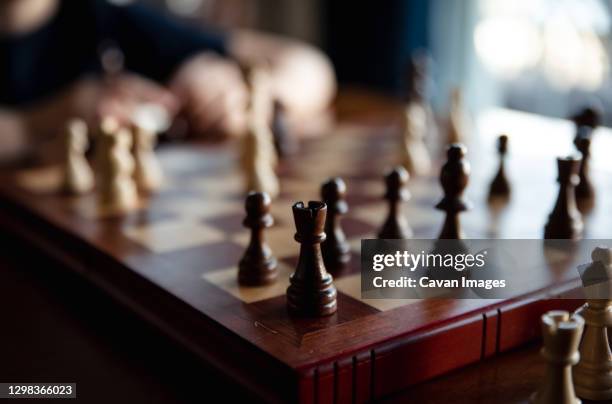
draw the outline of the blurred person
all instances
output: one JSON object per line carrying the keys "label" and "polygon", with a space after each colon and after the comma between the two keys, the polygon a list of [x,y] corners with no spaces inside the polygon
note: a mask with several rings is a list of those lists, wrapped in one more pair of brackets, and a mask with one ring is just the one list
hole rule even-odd
{"label": "blurred person", "polygon": [[[237,30],[224,32],[182,24],[141,4],[113,5],[104,0],[0,0],[0,158],[14,157],[57,135],[71,116],[80,117],[95,125],[100,117],[111,115],[127,125],[137,106],[143,103],[154,103],[164,108],[171,118],[180,112],[187,120],[192,131],[196,133],[235,134],[244,130],[248,94],[239,65],[266,65],[271,73],[274,96],[284,103],[290,117],[307,119],[326,109],[335,92],[335,78],[329,61],[321,52],[303,43],[258,32]],[[104,46],[119,49],[118,61],[104,61]]]}

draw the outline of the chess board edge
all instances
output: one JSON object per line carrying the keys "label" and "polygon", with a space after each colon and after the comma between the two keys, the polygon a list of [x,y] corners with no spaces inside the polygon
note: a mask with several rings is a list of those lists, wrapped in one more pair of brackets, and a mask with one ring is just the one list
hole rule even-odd
{"label": "chess board edge", "polygon": [[[144,319],[204,359],[269,401],[321,402],[360,402],[378,398],[516,347],[539,337],[539,319],[541,314],[552,309],[574,310],[583,301],[550,299],[550,291],[543,292],[491,305],[459,315],[447,321],[435,322],[428,326],[348,349],[338,346],[333,355],[318,356],[314,352],[310,361],[292,363],[281,359],[277,353],[267,352],[255,343],[244,338],[137,273],[127,269],[124,264],[42,216],[37,215],[12,195],[1,192],[0,197],[0,226],[56,260],[96,285]],[[573,293],[579,285],[570,282],[557,293]],[[346,328],[342,339],[351,339],[351,331]],[[372,321],[374,317],[363,319],[362,325]]]}

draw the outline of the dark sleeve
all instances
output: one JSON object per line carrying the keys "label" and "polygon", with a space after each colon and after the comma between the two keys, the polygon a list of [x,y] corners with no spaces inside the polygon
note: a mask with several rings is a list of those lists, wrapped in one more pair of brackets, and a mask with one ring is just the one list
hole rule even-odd
{"label": "dark sleeve", "polygon": [[115,40],[124,53],[125,57],[125,68],[160,82],[166,82],[175,70],[187,59],[194,54],[204,51],[216,52],[222,55],[226,55],[226,39],[224,34],[200,27],[181,22],[140,4],[134,4],[126,6],[108,6],[112,9],[107,15],[113,28],[112,32]]}

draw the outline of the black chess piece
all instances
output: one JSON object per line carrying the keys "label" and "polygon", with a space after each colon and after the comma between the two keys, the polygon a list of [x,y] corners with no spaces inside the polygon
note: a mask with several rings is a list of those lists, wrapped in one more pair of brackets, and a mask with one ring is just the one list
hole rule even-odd
{"label": "black chess piece", "polygon": [[241,285],[250,286],[259,286],[269,284],[275,281],[278,275],[277,262],[265,240],[264,234],[264,230],[272,226],[274,221],[270,213],[271,198],[265,193],[257,192],[250,192],[247,197],[245,202],[246,216],[243,222],[244,226],[251,229],[251,238],[248,246],[244,254],[239,263],[238,281]]}
{"label": "black chess piece", "polygon": [[497,147],[499,158],[499,168],[493,180],[490,185],[489,194],[489,200],[501,198],[505,199],[509,197],[511,189],[505,171],[505,163],[508,146],[508,135],[500,135],[498,138]]}
{"label": "black chess piece", "polygon": [[451,144],[447,150],[447,161],[441,169],[440,180],[444,193],[444,197],[435,207],[439,210],[446,212],[446,217],[439,239],[463,239],[464,235],[460,225],[459,213],[471,209],[471,203],[465,199],[463,194],[469,180],[470,167],[469,163],[464,159],[466,152],[466,147],[460,144]]}
{"label": "black chess piece", "polygon": [[286,110],[284,104],[278,100],[274,100],[273,107],[273,111],[271,128],[273,135],[275,149],[278,157],[282,159],[293,154],[297,151],[297,140],[290,134]]}
{"label": "black chess piece", "polygon": [[601,123],[603,112],[603,107],[599,101],[592,101],[590,104],[582,109],[577,113],[571,117],[577,128],[583,127],[587,127],[591,129],[591,131],[597,128]]}
{"label": "black chess piece", "polygon": [[341,216],[345,215],[348,211],[348,205],[345,199],[346,191],[346,186],[344,182],[341,178],[336,177],[328,180],[321,186],[321,196],[328,208],[325,224],[325,229],[326,239],[322,244],[322,252],[326,268],[331,271],[344,267],[350,258],[350,248],[340,222]]}
{"label": "black chess piece", "polygon": [[575,186],[578,185],[579,179],[578,172],[581,160],[581,157],[567,156],[569,157],[557,159],[558,172],[559,192],[553,211],[549,216],[548,221],[545,227],[544,239],[576,239],[580,237],[582,232],[582,221],[580,213],[577,208],[575,193]]}
{"label": "black chess piece", "polygon": [[385,177],[386,191],[384,198],[388,201],[389,207],[388,215],[384,224],[378,235],[378,239],[404,239],[412,237],[412,231],[402,211],[401,206],[402,202],[409,200],[410,194],[406,186],[409,179],[409,174],[402,166],[398,166],[389,172]]}
{"label": "black chess piece", "polygon": [[582,157],[579,169],[579,182],[575,188],[575,194],[578,208],[581,212],[585,213],[591,210],[593,206],[595,197],[595,190],[590,178],[590,154],[591,136],[581,136],[576,141],[576,146]]}
{"label": "black chess piece", "polygon": [[289,312],[295,315],[311,317],[320,317],[330,315],[337,311],[337,292],[332,277],[326,270],[321,251],[321,243],[325,241],[324,227],[327,210],[326,203],[310,201],[306,207],[303,202],[298,202],[292,207],[296,229],[295,239],[300,245],[300,251],[299,260],[295,271],[290,278],[290,285],[287,290],[287,303]]}

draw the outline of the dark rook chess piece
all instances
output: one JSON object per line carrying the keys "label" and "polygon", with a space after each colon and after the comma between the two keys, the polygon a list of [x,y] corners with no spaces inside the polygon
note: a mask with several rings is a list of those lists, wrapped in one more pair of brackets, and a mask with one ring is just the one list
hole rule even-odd
{"label": "dark rook chess piece", "polygon": [[496,175],[491,183],[489,193],[489,199],[500,198],[507,198],[510,194],[510,185],[505,173],[505,162],[507,151],[507,147],[508,139],[507,135],[500,135],[498,139],[497,146],[499,157],[499,168]]}
{"label": "dark rook chess piece", "polygon": [[384,198],[388,201],[389,209],[387,218],[381,230],[378,235],[378,239],[405,239],[412,237],[412,231],[407,221],[402,212],[401,203],[409,200],[410,194],[406,186],[409,178],[409,174],[402,166],[398,166],[388,173],[385,178],[386,188],[386,192]]}
{"label": "dark rook chess piece", "polygon": [[576,239],[580,237],[582,230],[582,222],[580,213],[577,209],[575,194],[575,187],[579,181],[578,171],[581,159],[578,157],[557,158],[558,172],[559,192],[553,212],[549,215],[548,221],[545,227],[544,239]]}
{"label": "dark rook chess piece", "polygon": [[471,205],[463,196],[464,191],[468,184],[470,169],[470,165],[464,158],[466,151],[465,145],[457,144],[451,144],[447,150],[447,161],[441,169],[440,180],[444,193],[444,197],[435,207],[439,210],[446,212],[446,217],[439,239],[461,239],[464,237],[459,220],[459,213],[470,209]]}
{"label": "dark rook chess piece", "polygon": [[340,224],[341,216],[345,215],[348,211],[348,205],[345,199],[346,190],[346,186],[344,182],[341,178],[336,177],[328,180],[322,185],[321,192],[322,198],[328,208],[328,211],[325,223],[325,233],[327,238],[322,244],[322,252],[326,269],[332,270],[343,267],[350,260],[350,248]]}
{"label": "dark rook chess piece", "polygon": [[576,139],[576,146],[582,156],[582,158],[579,169],[579,182],[575,189],[576,198],[577,198],[578,206],[585,206],[582,202],[591,201],[594,199],[595,191],[590,179],[590,154],[591,136],[582,136]]}
{"label": "dark rook chess piece", "polygon": [[251,240],[239,264],[238,280],[241,285],[256,286],[268,284],[276,280],[278,274],[277,267],[277,262],[265,240],[264,235],[264,229],[273,226],[273,218],[269,212],[271,200],[267,193],[252,192],[247,195],[245,206],[247,215],[243,222],[244,226],[251,229]]}
{"label": "dark rook chess piece", "polygon": [[324,226],[327,210],[325,203],[310,201],[306,207],[303,202],[296,203],[293,207],[293,211],[296,228],[295,240],[300,244],[300,251],[299,260],[295,271],[290,278],[290,285],[287,290],[287,302],[289,312],[296,315],[314,317],[326,316],[335,313],[337,308],[336,298],[337,294],[332,277],[326,270],[322,256],[320,244],[325,240]]}

